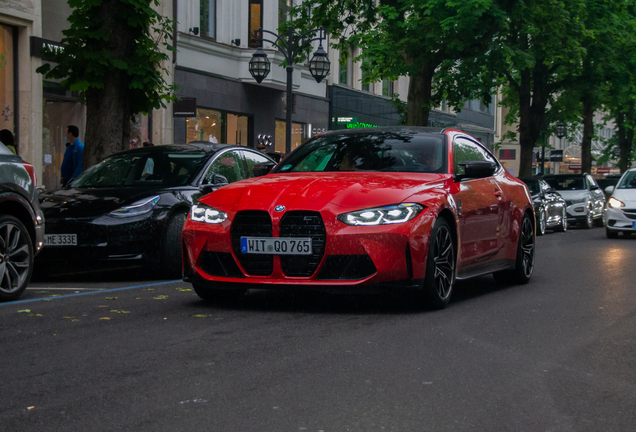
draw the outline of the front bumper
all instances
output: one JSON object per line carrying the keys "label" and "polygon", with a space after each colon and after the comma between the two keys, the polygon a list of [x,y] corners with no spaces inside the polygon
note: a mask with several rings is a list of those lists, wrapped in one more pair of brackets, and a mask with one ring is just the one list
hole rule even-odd
{"label": "front bumper", "polygon": [[[306,276],[298,276],[310,263],[311,259],[288,255],[260,255],[258,259],[265,261],[272,260],[267,268],[255,266],[250,257],[234,247],[230,220],[218,225],[193,222],[189,217],[182,232],[184,273],[184,280],[190,282],[217,288],[258,288],[262,289],[287,288],[300,289],[304,288],[325,289],[340,291],[357,290],[372,286],[385,287],[415,287],[424,276],[425,263],[433,218],[427,210],[411,221],[402,224],[373,226],[348,226],[336,220],[335,214],[320,212],[325,228],[324,248],[320,256],[314,257],[316,262]],[[283,237],[274,232],[272,237]]]}
{"label": "front bumper", "polygon": [[77,246],[57,246],[45,245],[37,258],[38,262],[55,264],[71,264],[79,262],[107,263],[112,262],[128,261],[139,262],[143,260],[158,260],[160,247],[166,220],[145,216],[134,218],[115,218],[108,216],[99,216],[92,218],[57,219],[46,219],[46,234],[77,234]]}
{"label": "front bumper", "polygon": [[636,232],[636,209],[624,209],[626,208],[615,209],[608,207],[604,213],[604,220],[607,230],[618,232]]}

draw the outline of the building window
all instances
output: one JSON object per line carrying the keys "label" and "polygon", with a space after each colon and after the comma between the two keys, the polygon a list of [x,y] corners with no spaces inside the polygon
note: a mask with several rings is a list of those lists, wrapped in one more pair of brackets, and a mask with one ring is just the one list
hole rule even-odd
{"label": "building window", "polygon": [[[283,120],[275,120],[275,152],[283,154],[287,152],[285,150],[286,138],[286,122]],[[292,151],[305,142],[309,134],[307,130],[307,126],[305,124],[292,122],[292,132],[291,149]]]}
{"label": "building window", "polygon": [[352,63],[351,57],[352,57],[351,49],[350,51],[345,64],[339,63],[339,83],[345,85],[351,85],[350,77],[351,73]]}
{"label": "building window", "polygon": [[7,129],[15,133],[14,127],[15,123],[15,115],[14,68],[15,62],[14,49],[13,28],[8,26],[0,25],[0,124],[0,129]]}
{"label": "building window", "polygon": [[200,32],[201,36],[212,38],[216,39],[216,0],[200,0]]}
{"label": "building window", "polygon": [[249,0],[249,34],[248,36],[249,46],[254,48],[258,47],[262,47],[262,41],[255,39],[254,31],[263,28],[263,0]]}
{"label": "building window", "polygon": [[197,141],[206,141],[214,143],[225,143],[235,145],[247,146],[248,142],[249,118],[248,116],[234,114],[222,111],[201,108],[197,108],[197,114],[196,118],[190,118],[186,119],[186,142]]}
{"label": "building window", "polygon": [[289,12],[293,4],[292,0],[279,0],[278,7],[278,23],[279,27],[287,21],[289,17]]}
{"label": "building window", "polygon": [[384,79],[382,82],[382,95],[386,97],[392,97],[394,93],[394,82],[388,79]]}
{"label": "building window", "polygon": [[365,79],[369,74],[363,70],[361,70],[361,82],[362,82],[361,86],[361,90],[364,91],[369,92],[370,90],[370,84],[364,82]]}

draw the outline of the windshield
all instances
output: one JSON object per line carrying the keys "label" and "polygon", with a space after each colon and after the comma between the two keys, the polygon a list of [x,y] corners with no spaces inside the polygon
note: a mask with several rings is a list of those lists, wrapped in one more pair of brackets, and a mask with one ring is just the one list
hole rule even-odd
{"label": "windshield", "polygon": [[111,156],[89,169],[73,183],[71,187],[105,187],[155,185],[160,185],[165,187],[180,186],[191,183],[193,179],[207,159],[205,152],[161,152],[147,153],[135,151],[133,152],[126,152]]}
{"label": "windshield", "polygon": [[583,177],[571,177],[566,176],[562,177],[547,177],[543,179],[553,188],[558,191],[575,190],[586,190],[585,182]]}
{"label": "windshield", "polygon": [[628,171],[622,179],[618,187],[620,189],[636,189],[636,171]]}
{"label": "windshield", "polygon": [[519,179],[526,183],[531,194],[531,195],[535,195],[540,193],[540,189],[539,182],[538,180],[528,179]]}
{"label": "windshield", "polygon": [[329,135],[317,138],[299,147],[289,158],[284,161],[284,165],[279,165],[272,171],[276,173],[303,172],[362,171],[401,172],[424,172],[446,173],[447,169],[445,146],[442,137],[434,137],[384,132],[376,134]]}

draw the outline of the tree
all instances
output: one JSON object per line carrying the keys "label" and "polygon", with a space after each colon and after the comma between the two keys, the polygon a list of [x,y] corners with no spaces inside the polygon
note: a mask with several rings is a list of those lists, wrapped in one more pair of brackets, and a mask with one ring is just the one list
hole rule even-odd
{"label": "tree", "polygon": [[62,79],[62,84],[66,89],[79,92],[80,98],[86,102],[87,117],[85,137],[84,168],[90,167],[110,154],[128,149],[131,117],[137,113],[145,113],[165,106],[165,102],[174,100],[175,85],[166,83],[162,75],[168,72],[163,63],[169,59],[166,51],[175,50],[168,42],[172,34],[173,21],[162,16],[152,7],[161,5],[159,0],[68,0],[68,4],[74,9],[68,20],[72,26],[63,32],[64,51],[45,53],[44,59],[58,63],[53,68],[47,63],[36,70],[48,78]]}
{"label": "tree", "polygon": [[345,60],[351,44],[362,49],[358,60],[362,60],[362,69],[365,74],[364,82],[374,82],[384,79],[394,80],[401,76],[408,76],[410,80],[406,111],[408,125],[427,126],[430,109],[440,104],[443,99],[448,99],[456,108],[461,108],[464,98],[477,94],[489,100],[491,87],[477,88],[468,82],[463,85],[440,85],[449,81],[435,79],[445,73],[444,67],[453,69],[459,60],[471,58],[484,52],[489,48],[494,36],[504,21],[506,15],[500,4],[509,2],[490,0],[464,0],[458,3],[445,0],[381,0],[377,1],[361,0],[307,0],[293,10],[297,17],[293,25],[300,29],[324,26],[331,36],[339,40],[331,46],[339,49]]}

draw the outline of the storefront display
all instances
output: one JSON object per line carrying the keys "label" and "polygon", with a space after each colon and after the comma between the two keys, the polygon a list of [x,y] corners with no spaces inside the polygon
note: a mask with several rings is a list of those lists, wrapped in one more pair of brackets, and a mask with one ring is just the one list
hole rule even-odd
{"label": "storefront display", "polygon": [[186,119],[186,142],[197,141],[206,141],[214,143],[225,143],[235,145],[247,146],[247,142],[249,122],[249,117],[211,109],[197,108],[197,116],[195,117]]}

